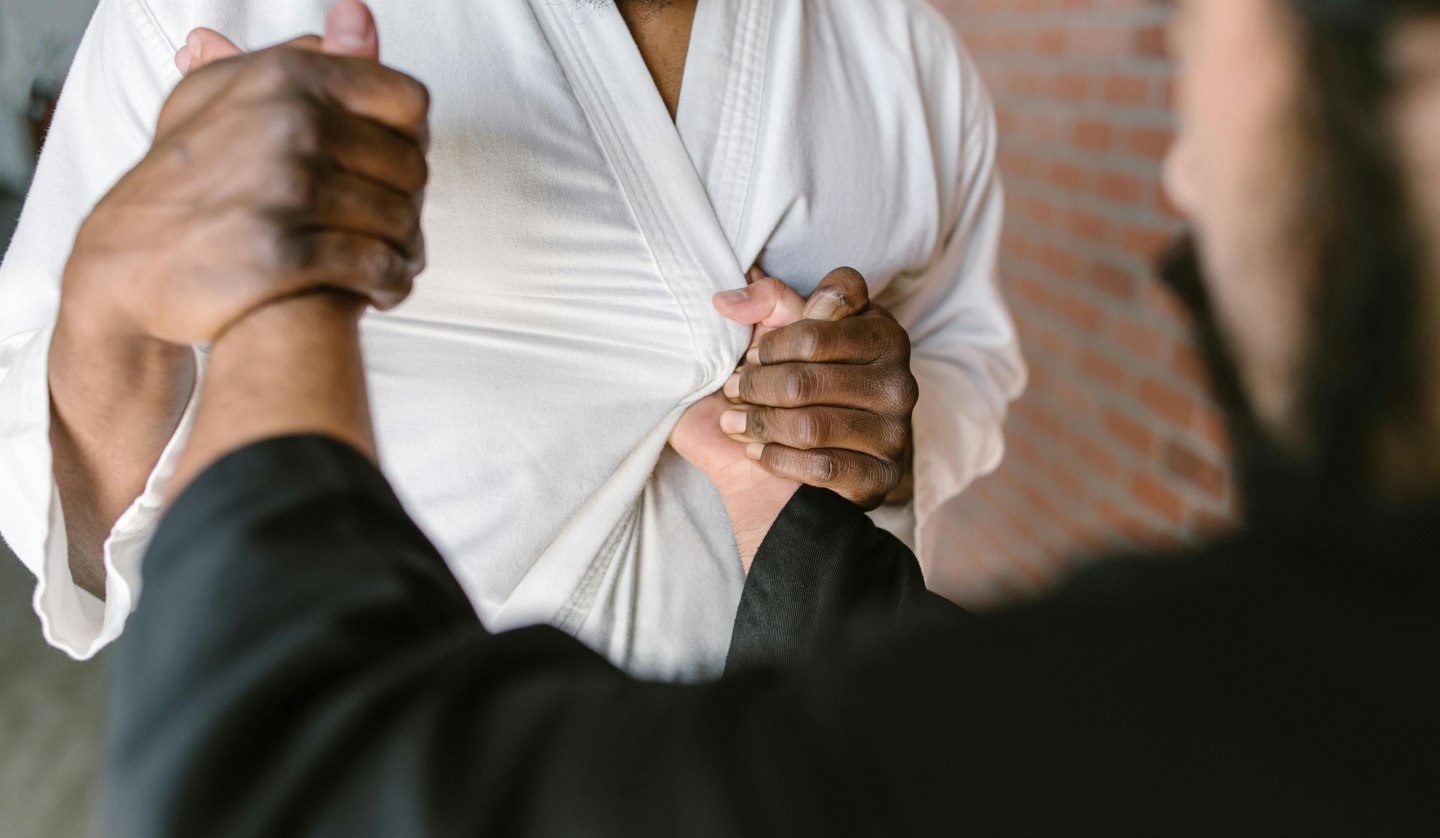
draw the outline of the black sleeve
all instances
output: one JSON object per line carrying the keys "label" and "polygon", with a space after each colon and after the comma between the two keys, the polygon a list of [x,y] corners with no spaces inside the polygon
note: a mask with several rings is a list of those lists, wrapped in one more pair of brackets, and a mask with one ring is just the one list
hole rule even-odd
{"label": "black sleeve", "polygon": [[[1290,640],[1328,634],[1351,644],[1378,624],[1344,622],[1353,606],[1313,608],[1314,595],[1285,599],[1296,574],[1286,566],[1257,578],[1253,558],[1120,565],[1036,605],[966,621],[907,626],[845,645],[802,667],[749,667],[708,685],[638,683],[557,630],[539,627],[494,636],[484,631],[458,586],[372,465],[348,447],[321,438],[298,437],[262,443],[232,454],[196,480],[165,517],[146,559],[145,590],[113,662],[102,823],[105,834],[139,838],[273,836],[598,836],[997,835],[1434,834],[1435,830],[1372,828],[1433,809],[1434,772],[1413,772],[1422,723],[1396,725],[1390,712],[1356,713],[1377,700],[1370,668],[1331,675],[1330,659]],[[823,562],[808,540],[863,526],[854,515],[806,492],[768,546],[757,588],[790,556]],[[919,591],[913,570],[880,563],[874,585],[836,584],[826,603],[870,591]],[[1411,627],[1376,635],[1367,660],[1381,659]],[[1382,706],[1428,720],[1429,704],[1408,701]],[[800,625],[803,632],[841,612],[829,605]],[[863,563],[840,578],[866,580]]]}
{"label": "black sleeve", "polygon": [[797,665],[814,660],[826,648],[842,643],[852,632],[881,630],[903,622],[927,619],[963,618],[967,615],[958,607],[928,591],[917,558],[900,540],[878,526],[856,505],[827,490],[804,486],[795,494],[762,543],[745,584],[733,631],[726,672],[757,665]]}
{"label": "black sleeve", "polygon": [[[188,487],[164,519],[147,554],[144,596],[116,653],[107,748],[106,833],[125,836],[426,835],[792,835],[856,824],[856,778],[840,759],[817,771],[809,762],[840,744],[776,672],[755,671],[708,687],[638,683],[570,637],[544,626],[494,636],[484,630],[443,561],[410,520],[378,471],[354,450],[320,437],[296,437],[260,443],[225,457]],[[759,748],[770,754],[762,765],[752,761]]]}

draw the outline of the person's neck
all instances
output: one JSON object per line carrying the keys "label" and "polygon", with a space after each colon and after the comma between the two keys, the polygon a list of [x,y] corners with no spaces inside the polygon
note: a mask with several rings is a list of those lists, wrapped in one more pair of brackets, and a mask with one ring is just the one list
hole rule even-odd
{"label": "person's neck", "polygon": [[698,0],[617,0],[617,6],[636,42],[638,48],[672,119],[677,116],[692,30]]}

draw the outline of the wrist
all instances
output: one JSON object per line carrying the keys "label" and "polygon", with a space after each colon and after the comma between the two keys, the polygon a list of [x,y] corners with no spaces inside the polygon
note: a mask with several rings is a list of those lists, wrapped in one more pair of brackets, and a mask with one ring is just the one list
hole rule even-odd
{"label": "wrist", "polygon": [[755,475],[755,469],[749,469],[749,474],[729,474],[712,476],[726,509],[744,570],[748,574],[754,558],[769,531],[801,485],[797,482],[776,478],[767,474]]}
{"label": "wrist", "polygon": [[67,290],[62,299],[48,357],[48,374],[52,395],[58,407],[64,408],[72,391],[97,404],[153,402],[166,407],[182,406],[189,398],[194,382],[194,349],[187,345],[177,345],[154,339],[123,327],[119,318],[107,316]]}

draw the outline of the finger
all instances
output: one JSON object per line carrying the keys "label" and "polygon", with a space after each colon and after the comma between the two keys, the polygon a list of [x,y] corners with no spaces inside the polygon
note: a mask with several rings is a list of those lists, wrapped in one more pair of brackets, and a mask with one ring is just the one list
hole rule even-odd
{"label": "finger", "polygon": [[804,319],[823,320],[840,320],[865,310],[869,303],[869,289],[864,277],[853,268],[841,267],[832,271],[819,283],[806,304],[803,315]]}
{"label": "finger", "polygon": [[752,362],[765,365],[796,362],[865,364],[908,360],[910,353],[910,343],[907,331],[882,310],[873,308],[865,313],[836,322],[820,320],[804,320],[766,334],[758,341]]}
{"label": "finger", "polygon": [[781,409],[747,405],[729,407],[719,418],[720,429],[735,441],[749,443],[776,443],[799,450],[826,449],[841,449],[860,452],[882,459],[895,460],[903,453],[908,438],[904,422],[866,411],[844,408],[813,408]]}
{"label": "finger", "polygon": [[407,195],[421,192],[427,184],[429,173],[425,150],[422,141],[398,133],[379,123],[347,113],[341,113],[327,125],[324,134],[324,151],[336,165],[349,172],[362,176]]}
{"label": "finger", "polygon": [[291,241],[288,254],[288,263],[278,282],[273,286],[266,302],[306,291],[326,289],[352,292],[366,298],[379,309],[390,309],[403,301],[413,288],[413,280],[424,265],[408,259],[387,242],[379,238],[329,230],[312,230],[299,232]]}
{"label": "finger", "polygon": [[787,408],[822,406],[856,408],[889,415],[907,415],[914,405],[918,391],[914,378],[908,371],[896,370],[891,374],[877,374],[876,368],[862,365],[790,363],[764,366],[745,365],[724,384],[727,397],[754,405]]}
{"label": "finger", "polygon": [[833,491],[850,501],[867,509],[878,507],[892,488],[899,483],[899,469],[895,464],[856,452],[831,449],[798,450],[777,444],[751,443],[746,450],[747,456],[773,476]]}
{"label": "finger", "polygon": [[313,94],[335,103],[357,115],[377,122],[425,145],[428,141],[429,90],[421,83],[412,77],[366,58],[310,55],[306,78]]}
{"label": "finger", "polygon": [[290,224],[305,227],[329,229],[382,239],[396,249],[410,262],[423,258],[423,245],[420,238],[421,207],[416,199],[361,176],[342,171],[332,173],[322,181],[305,209],[284,219]]}
{"label": "finger", "polygon": [[756,325],[774,328],[798,321],[805,304],[804,298],[780,280],[769,277],[764,277],[743,288],[719,293],[712,298],[715,308],[726,318],[743,325]]}
{"label": "finger", "polygon": [[[169,128],[187,120],[203,107],[218,99],[223,91],[237,80],[251,64],[250,60],[259,54],[245,53],[222,35],[211,30],[199,29],[192,31],[185,47],[176,55],[176,64],[185,74],[185,79],[165,107],[156,135],[164,135]],[[262,52],[271,52],[284,49],[303,52],[319,52],[321,41],[319,37],[308,34]],[[189,104],[178,109],[174,107],[179,100]]]}
{"label": "finger", "polygon": [[243,50],[228,38],[214,30],[202,27],[192,30],[187,37],[185,45],[176,55],[176,64],[183,76],[198,70],[210,64],[244,54]]}
{"label": "finger", "polygon": [[327,54],[348,56],[378,61],[380,56],[378,28],[369,6],[359,0],[340,0],[328,13],[322,50]]}
{"label": "finger", "polygon": [[752,284],[766,277],[766,273],[757,265],[752,266],[746,273],[746,279],[747,285]]}

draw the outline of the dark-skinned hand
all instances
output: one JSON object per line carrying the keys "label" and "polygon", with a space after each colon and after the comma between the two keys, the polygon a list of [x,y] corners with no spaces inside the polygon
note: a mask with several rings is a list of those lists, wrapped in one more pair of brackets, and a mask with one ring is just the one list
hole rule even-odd
{"label": "dark-skinned hand", "polygon": [[[721,428],[734,440],[747,443],[747,454],[773,475],[833,491],[867,509],[878,507],[906,476],[911,445],[911,417],[919,392],[909,365],[911,349],[908,333],[887,310],[870,302],[866,280],[854,269],[840,267],[826,276],[812,294],[798,322],[759,334],[740,370],[725,384],[724,391],[734,406],[720,416]],[[766,276],[759,283],[779,282]]]}
{"label": "dark-skinned hand", "polygon": [[[372,42],[337,52],[321,37],[307,37],[254,53],[184,58],[186,76],[163,107],[151,152],[103,199],[81,229],[65,276],[62,318],[73,331],[184,344],[213,341],[240,317],[270,302],[310,290],[329,289],[351,293],[384,309],[403,301],[425,262],[420,217],[427,174],[429,93],[417,80],[380,64],[370,19]],[[362,4],[346,0],[331,15],[370,15]]]}

